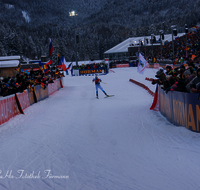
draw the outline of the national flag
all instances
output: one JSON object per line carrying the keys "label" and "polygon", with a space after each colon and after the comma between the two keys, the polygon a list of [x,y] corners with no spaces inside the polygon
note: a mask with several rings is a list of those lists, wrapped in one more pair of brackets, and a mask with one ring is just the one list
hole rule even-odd
{"label": "national flag", "polygon": [[68,65],[67,70],[72,70],[72,66],[73,66],[72,62]]}
{"label": "national flag", "polygon": [[197,57],[195,55],[192,55],[191,59],[193,60]]}
{"label": "national flag", "polygon": [[57,51],[57,65],[58,63],[59,53]]}
{"label": "national flag", "polygon": [[44,83],[42,81],[41,84],[40,84],[43,89],[47,88],[46,87]]}
{"label": "national flag", "polygon": [[58,66],[60,69],[61,67],[64,72],[67,68],[66,66],[67,64],[65,60],[64,56],[62,56],[58,64]]}
{"label": "national flag", "polygon": [[194,25],[192,27],[193,29],[200,28],[198,26]]}
{"label": "national flag", "polygon": [[21,67],[20,63],[17,68],[15,70],[19,72],[20,72]]}
{"label": "national flag", "polygon": [[178,59],[177,57],[174,61],[173,65],[177,64],[178,60]]}
{"label": "national flag", "polygon": [[54,75],[57,75],[61,72],[58,71],[54,73],[56,74]]}
{"label": "national flag", "polygon": [[44,70],[42,66],[40,64],[40,71],[41,69],[44,74]]}
{"label": "national flag", "polygon": [[50,57],[53,51],[53,48],[51,40],[51,38],[49,38],[49,55]]}
{"label": "national flag", "polygon": [[44,73],[47,74],[50,70],[49,66],[45,64],[43,67],[44,67]]}
{"label": "national flag", "polygon": [[139,55],[139,61],[138,65],[137,72],[141,74],[144,74],[144,72],[148,64],[148,63],[141,54],[140,52]]}
{"label": "national flag", "polygon": [[50,65],[54,62],[51,60],[50,60],[46,63],[44,64],[46,65]]}
{"label": "national flag", "polygon": [[156,90],[154,95],[154,99],[151,108],[150,106],[150,110],[159,111],[159,98],[158,89],[158,85],[157,83]]}
{"label": "national flag", "polygon": [[51,60],[47,61],[49,62],[39,62],[40,66],[49,65],[50,65],[54,62]]}
{"label": "national flag", "polygon": [[29,92],[33,92],[33,89],[31,84],[28,85]]}
{"label": "national flag", "polygon": [[44,70],[48,69],[48,66],[46,65],[44,65]]}

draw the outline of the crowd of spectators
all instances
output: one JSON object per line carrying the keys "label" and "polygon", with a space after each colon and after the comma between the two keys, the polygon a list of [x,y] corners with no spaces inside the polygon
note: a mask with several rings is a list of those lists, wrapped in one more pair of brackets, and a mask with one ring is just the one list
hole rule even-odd
{"label": "crowd of spectators", "polygon": [[[174,60],[174,63],[180,63],[182,59],[188,63],[200,63],[200,28],[196,27],[192,29],[191,30],[191,31],[187,33],[187,37],[184,35],[180,37],[177,37],[174,41],[174,58],[173,55],[173,49],[172,40],[171,42],[165,41],[162,48],[162,58],[161,55],[161,47],[159,46],[148,51],[147,50],[147,54],[146,58],[149,60],[151,60],[154,62],[159,62],[156,60],[160,59],[159,60],[167,59]],[[193,58],[192,59],[192,55],[194,55],[197,57]]]}
{"label": "crowd of spectators", "polygon": [[151,83],[161,85],[161,88],[166,91],[167,94],[170,91],[176,91],[190,93],[200,93],[200,68],[196,66],[193,64],[186,68],[184,67],[186,66],[182,65],[181,66],[174,69],[171,68],[171,66],[167,66],[165,72],[163,68],[160,69],[156,72],[155,79],[151,78],[146,78],[146,80],[153,82]]}
{"label": "crowd of spectators", "polygon": [[0,96],[6,96],[17,93],[18,92],[22,92],[27,89],[28,89],[31,91],[33,91],[33,86],[40,85],[44,90],[48,85],[48,83],[54,83],[53,79],[54,80],[58,78],[64,77],[64,74],[58,71],[59,70],[55,71],[49,72],[46,74],[44,73],[42,69],[35,71],[31,68],[30,72],[29,73],[25,72],[19,72],[16,76],[10,77],[1,78],[0,83]]}

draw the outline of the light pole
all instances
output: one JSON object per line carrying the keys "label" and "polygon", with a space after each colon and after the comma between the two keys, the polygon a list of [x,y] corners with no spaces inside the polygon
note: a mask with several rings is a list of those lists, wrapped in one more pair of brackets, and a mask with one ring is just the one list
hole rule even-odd
{"label": "light pole", "polygon": [[185,25],[185,29],[186,41],[186,58],[188,57],[187,50],[188,52],[187,47],[187,38],[188,28],[186,23]]}
{"label": "light pole", "polygon": [[155,38],[154,34],[151,34],[151,38],[152,48],[152,64],[153,62],[153,45]]}
{"label": "light pole", "polygon": [[139,41],[139,42],[138,55],[140,52],[141,42],[141,38]]}
{"label": "light pole", "polygon": [[160,41],[161,55],[160,60],[162,60],[162,40],[164,40],[164,31],[162,30],[158,31],[160,32]]}
{"label": "light pole", "polygon": [[172,25],[171,27],[172,31],[172,41],[173,53],[172,64],[174,64],[174,36],[177,36],[177,32],[176,25]]}
{"label": "light pole", "polygon": [[74,12],[76,11],[71,11],[70,13],[69,11],[69,16],[72,16],[73,18],[74,34],[75,44],[75,54],[76,66],[78,66],[77,55],[77,47],[76,34],[75,23],[74,19],[75,21],[75,16],[79,15]]}
{"label": "light pole", "polygon": [[145,59],[146,57],[146,47],[148,43],[148,38],[144,38],[145,50]]}

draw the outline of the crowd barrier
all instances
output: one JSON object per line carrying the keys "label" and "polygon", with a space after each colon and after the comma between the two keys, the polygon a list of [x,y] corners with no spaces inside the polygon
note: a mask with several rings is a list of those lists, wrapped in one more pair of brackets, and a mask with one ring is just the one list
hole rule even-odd
{"label": "crowd barrier", "polygon": [[[159,95],[159,99],[158,97],[159,105],[159,109],[158,109],[163,116],[171,123],[177,126],[183,126],[192,131],[196,132],[200,132],[200,126],[199,128],[200,122],[200,95],[197,93],[186,93],[175,91],[169,91],[166,95],[166,93],[159,85],[159,91],[158,89]],[[153,96],[155,96],[155,93],[151,91],[148,87],[143,84],[132,79],[129,80],[129,81],[145,89]]]}
{"label": "crowd barrier", "polygon": [[48,94],[51,95],[59,89],[58,86],[57,82],[58,84],[58,80],[57,80],[55,81],[53,82],[55,83],[49,83],[48,86]]}
{"label": "crowd barrier", "polygon": [[33,91],[26,90],[22,93],[18,93],[8,96],[0,98],[0,125],[6,122],[13,117],[20,113],[23,113],[24,108],[25,109],[34,103],[35,103],[48,97],[61,88],[62,88],[63,78],[59,79],[54,80],[54,83],[50,83],[44,90],[40,85],[34,87]]}
{"label": "crowd barrier", "polygon": [[163,116],[167,118],[167,120],[174,124],[175,125],[179,126],[183,126],[192,131],[199,132],[200,132],[199,128],[200,116],[200,103],[199,94],[197,93],[186,93],[174,91],[172,92],[170,91],[166,94],[164,90],[159,87],[159,110]]}
{"label": "crowd barrier", "polygon": [[129,81],[143,88],[148,91],[149,94],[153,96],[156,94],[150,90],[147,86],[139,82],[132,79],[129,79]]}
{"label": "crowd barrier", "polygon": [[43,89],[40,85],[38,85],[34,87],[34,91],[36,96],[36,102],[40,101],[49,97],[48,90],[48,88]]}
{"label": "crowd barrier", "polygon": [[15,95],[10,95],[10,96],[2,98],[3,99],[0,99],[0,125],[6,122],[11,118],[17,115],[18,113],[18,107],[16,102]]}
{"label": "crowd barrier", "polygon": [[22,93],[17,93],[18,98],[20,102],[21,106],[23,110],[30,106],[29,98],[28,94],[28,90],[26,90]]}

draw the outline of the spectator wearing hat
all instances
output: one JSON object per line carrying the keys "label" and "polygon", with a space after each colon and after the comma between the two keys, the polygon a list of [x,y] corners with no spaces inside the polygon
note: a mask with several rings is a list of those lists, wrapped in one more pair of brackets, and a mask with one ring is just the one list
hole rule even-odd
{"label": "spectator wearing hat", "polygon": [[185,70],[184,75],[185,81],[187,85],[190,81],[190,79],[189,78],[191,74],[190,70]]}
{"label": "spectator wearing hat", "polygon": [[172,67],[168,65],[167,67],[166,65],[166,73],[164,74],[169,75],[173,75]]}
{"label": "spectator wearing hat", "polygon": [[200,84],[199,86],[200,82],[200,68],[198,68],[197,71],[197,75],[190,83],[190,91],[193,93],[195,93],[199,91],[200,89]]}

